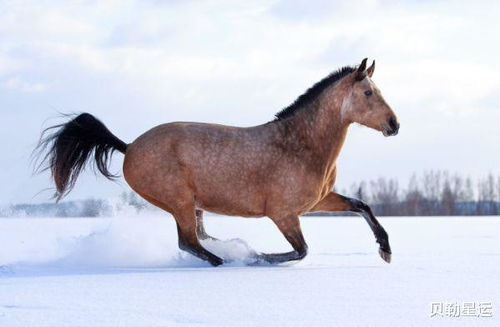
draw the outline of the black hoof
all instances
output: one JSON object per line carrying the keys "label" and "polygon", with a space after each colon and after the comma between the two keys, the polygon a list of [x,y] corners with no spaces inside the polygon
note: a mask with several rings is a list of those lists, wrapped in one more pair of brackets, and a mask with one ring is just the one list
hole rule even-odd
{"label": "black hoof", "polygon": [[385,262],[390,263],[391,261],[391,252],[389,251],[384,250],[381,248],[379,248],[379,254],[380,256]]}
{"label": "black hoof", "polygon": [[222,265],[224,262],[224,260],[218,257],[214,257],[216,258],[210,258],[209,261],[211,265],[215,267],[218,266]]}
{"label": "black hoof", "polygon": [[294,251],[283,253],[260,253],[253,256],[254,260],[255,258],[257,262],[272,264],[278,264],[290,261],[297,261],[303,259],[307,253],[307,249],[302,252]]}

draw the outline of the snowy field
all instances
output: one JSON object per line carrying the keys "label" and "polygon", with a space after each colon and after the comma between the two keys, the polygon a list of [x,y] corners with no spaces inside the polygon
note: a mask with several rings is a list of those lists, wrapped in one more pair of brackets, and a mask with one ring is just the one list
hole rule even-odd
{"label": "snowy field", "polygon": [[[246,266],[247,256],[253,251],[288,251],[290,247],[268,219],[243,219],[209,216],[205,218],[208,232],[214,236],[229,241],[204,243],[214,252],[233,261],[216,269],[178,250],[175,224],[169,216],[141,217],[136,216],[107,219],[84,218],[80,219],[12,218],[0,219],[0,326],[343,326],[500,326],[500,218],[380,218],[389,234],[393,253],[393,262],[389,265],[382,261],[377,254],[377,245],[365,221],[357,217],[336,218],[316,217],[302,217],[303,230],[310,249],[309,255],[300,263],[272,266]],[[432,302],[491,302],[493,317],[430,317]]]}

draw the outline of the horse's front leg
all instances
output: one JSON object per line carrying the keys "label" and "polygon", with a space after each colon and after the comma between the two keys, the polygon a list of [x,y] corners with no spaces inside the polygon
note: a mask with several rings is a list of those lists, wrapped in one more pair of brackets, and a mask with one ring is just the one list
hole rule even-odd
{"label": "horse's front leg", "polygon": [[380,244],[379,251],[380,256],[389,264],[391,260],[391,251],[387,233],[374,216],[370,207],[362,201],[344,196],[333,192],[331,192],[312,208],[309,212],[338,212],[342,211],[347,212],[354,212],[361,215],[367,222],[374,234],[377,242]]}
{"label": "horse's front leg", "polygon": [[270,217],[291,245],[293,249],[293,251],[282,253],[261,253],[257,255],[257,258],[273,264],[303,259],[307,254],[308,247],[303,236],[300,225],[299,217],[296,215],[287,215],[289,216],[277,217]]}

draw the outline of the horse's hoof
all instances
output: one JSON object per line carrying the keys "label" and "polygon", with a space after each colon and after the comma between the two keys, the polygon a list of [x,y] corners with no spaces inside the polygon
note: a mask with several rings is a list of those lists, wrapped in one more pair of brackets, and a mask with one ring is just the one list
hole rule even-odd
{"label": "horse's hoof", "polygon": [[210,258],[209,261],[212,266],[216,267],[221,265],[225,263],[225,262],[222,258],[216,257],[214,255],[214,258]]}
{"label": "horse's hoof", "polygon": [[379,254],[380,256],[385,262],[390,263],[391,261],[391,253],[383,250],[384,249],[379,248]]}

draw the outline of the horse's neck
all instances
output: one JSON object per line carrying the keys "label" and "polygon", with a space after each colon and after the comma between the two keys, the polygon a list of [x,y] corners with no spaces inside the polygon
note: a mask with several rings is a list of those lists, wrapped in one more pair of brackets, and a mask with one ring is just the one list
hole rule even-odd
{"label": "horse's neck", "polygon": [[316,160],[328,165],[336,160],[343,145],[345,140],[349,124],[342,119],[341,114],[341,110],[343,94],[321,96],[308,107],[303,109],[295,115],[286,119],[283,123],[286,125],[287,135],[291,143],[296,143],[295,145],[306,148],[312,151]]}

